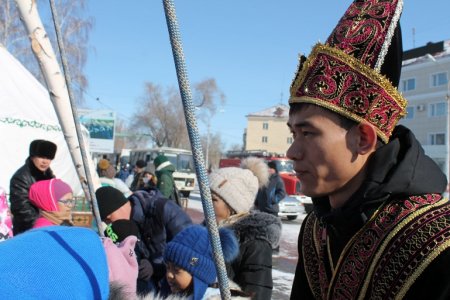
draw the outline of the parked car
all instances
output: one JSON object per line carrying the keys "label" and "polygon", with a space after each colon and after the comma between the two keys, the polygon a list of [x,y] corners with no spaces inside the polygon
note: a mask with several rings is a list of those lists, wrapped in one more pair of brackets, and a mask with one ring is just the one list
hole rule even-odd
{"label": "parked car", "polygon": [[279,202],[279,211],[278,216],[283,217],[287,217],[288,220],[294,220],[300,215],[305,213],[305,208],[302,202],[302,201],[298,198],[302,196],[286,196],[284,199]]}
{"label": "parked car", "polygon": [[302,203],[304,207],[305,211],[306,214],[310,213],[313,209],[313,206],[312,199],[309,197],[303,195],[301,196],[296,196]]}

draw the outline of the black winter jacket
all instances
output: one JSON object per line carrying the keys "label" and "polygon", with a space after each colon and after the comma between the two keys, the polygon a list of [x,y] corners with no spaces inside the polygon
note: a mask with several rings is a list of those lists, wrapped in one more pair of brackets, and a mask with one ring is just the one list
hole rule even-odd
{"label": "black winter jacket", "polygon": [[25,162],[25,164],[15,172],[10,181],[10,198],[13,227],[13,233],[16,235],[32,228],[36,219],[38,218],[39,211],[35,206],[31,204],[28,195],[30,186],[37,181],[50,179],[55,177],[52,170],[49,168],[46,172],[42,172],[35,167],[30,157]]}
{"label": "black winter jacket", "polygon": [[131,217],[138,225],[141,237],[148,250],[151,262],[154,270],[153,277],[156,282],[160,280],[165,274],[165,268],[163,259],[163,255],[167,242],[171,241],[176,234],[186,227],[193,224],[191,218],[184,212],[182,208],[175,204],[174,202],[167,199],[156,189],[151,189],[147,191],[139,190],[134,192],[129,198],[132,205],[132,210]]}
{"label": "black winter jacket", "polygon": [[238,256],[227,268],[229,277],[241,287],[246,293],[254,295],[252,299],[265,300],[271,300],[273,286],[272,271],[272,249],[277,247],[280,241],[282,225],[280,219],[270,214],[256,211],[234,222],[231,226],[239,240],[240,251]]}

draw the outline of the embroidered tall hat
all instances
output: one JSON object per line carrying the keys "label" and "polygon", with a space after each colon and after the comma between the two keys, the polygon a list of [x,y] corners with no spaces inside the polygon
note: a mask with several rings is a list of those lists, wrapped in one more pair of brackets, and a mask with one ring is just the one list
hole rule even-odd
{"label": "embroidered tall hat", "polygon": [[355,0],[347,10],[325,43],[315,45],[307,60],[301,57],[296,75],[291,85],[289,104],[300,103],[311,103],[328,109],[357,122],[366,121],[374,126],[380,139],[387,143],[397,122],[406,114],[406,101],[396,88],[400,77],[402,58],[402,48],[401,33],[399,21],[403,5],[403,0]]}

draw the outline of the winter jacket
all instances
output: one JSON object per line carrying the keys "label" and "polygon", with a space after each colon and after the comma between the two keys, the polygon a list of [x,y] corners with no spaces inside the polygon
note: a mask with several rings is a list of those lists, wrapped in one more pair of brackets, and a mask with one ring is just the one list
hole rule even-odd
{"label": "winter jacket", "polygon": [[170,199],[175,200],[174,196],[173,195],[174,189],[174,185],[173,172],[175,171],[175,167],[171,164],[170,164],[159,170],[156,170],[157,182],[157,187],[166,198]]}
{"label": "winter jacket", "polygon": [[157,189],[152,189],[147,192],[140,190],[133,193],[129,198],[132,205],[132,210],[131,217],[138,225],[141,237],[149,252],[151,262],[154,270],[153,277],[156,283],[165,275],[165,268],[163,259],[163,255],[166,245],[179,231],[192,224],[190,217],[178,206],[173,202],[167,200]]}
{"label": "winter jacket", "polygon": [[279,243],[281,235],[281,221],[273,215],[257,211],[255,211],[238,219],[230,225],[226,225],[226,221],[223,226],[231,226],[235,233],[239,241],[240,249],[238,257],[227,267],[229,277],[241,287],[243,291],[249,294],[254,294],[253,299],[263,300],[271,298],[273,286],[272,273],[272,249],[277,247]]}
{"label": "winter jacket", "polygon": [[[313,198],[314,209],[303,222],[298,241],[299,258],[291,293],[291,299],[304,299],[327,298],[326,293],[330,291],[328,298],[336,297],[339,292],[342,298],[350,299],[360,297],[361,289],[366,289],[362,298],[392,299],[396,297],[407,299],[450,299],[449,283],[450,279],[450,239],[446,237],[450,231],[450,209],[448,200],[441,197],[446,188],[446,178],[437,165],[426,154],[410,130],[402,126],[397,126],[389,143],[379,148],[373,153],[368,162],[366,179],[361,186],[348,200],[343,207],[332,210],[326,197]],[[322,237],[323,243],[318,242],[317,251],[309,251],[313,245],[308,241]],[[322,270],[311,277],[305,274],[318,266]],[[317,288],[316,282],[321,282],[327,291]],[[351,287],[344,287],[351,282]]]}
{"label": "winter jacket", "polygon": [[284,184],[281,178],[278,173],[273,173],[269,178],[268,184],[259,189],[255,202],[255,207],[260,211],[272,214],[276,216],[278,215],[279,209],[278,203],[283,199],[286,195]]}
{"label": "winter jacket", "polygon": [[50,179],[55,177],[52,170],[50,168],[43,172],[37,169],[32,162],[31,158],[27,158],[24,165],[15,172],[10,181],[10,194],[11,212],[13,216],[13,231],[14,235],[21,233],[33,227],[33,225],[39,214],[39,210],[35,206],[31,204],[28,195],[29,189],[32,184],[37,181]]}

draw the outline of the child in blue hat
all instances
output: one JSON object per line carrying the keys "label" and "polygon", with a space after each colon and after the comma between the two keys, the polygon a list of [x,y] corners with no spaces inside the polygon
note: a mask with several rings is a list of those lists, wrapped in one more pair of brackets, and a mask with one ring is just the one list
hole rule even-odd
{"label": "child in blue hat", "polygon": [[[167,267],[166,279],[172,293],[192,300],[209,299],[215,296],[220,295],[217,283],[217,273],[213,257],[212,248],[210,244],[209,234],[206,228],[200,225],[194,225],[184,229],[176,235],[172,241],[168,243],[164,255],[164,257]],[[237,257],[239,250],[238,242],[232,230],[221,228],[219,232],[223,254],[225,262],[230,262]],[[232,290],[241,296],[245,295],[241,292]]]}

